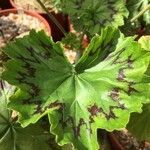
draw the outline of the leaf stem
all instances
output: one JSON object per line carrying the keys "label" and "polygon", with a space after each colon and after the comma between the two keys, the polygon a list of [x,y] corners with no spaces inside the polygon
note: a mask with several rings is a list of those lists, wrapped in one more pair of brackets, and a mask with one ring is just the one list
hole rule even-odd
{"label": "leaf stem", "polygon": [[148,5],[146,6],[148,7],[146,7],[142,10],[135,16],[131,19],[131,22],[133,22],[141,16],[147,11],[150,10],[150,4]]}
{"label": "leaf stem", "polygon": [[42,0],[37,0],[37,1],[43,9],[47,14],[49,18],[54,22],[52,23],[56,23],[55,24],[66,37],[66,32],[59,22],[57,20],[48,10],[41,1]]}

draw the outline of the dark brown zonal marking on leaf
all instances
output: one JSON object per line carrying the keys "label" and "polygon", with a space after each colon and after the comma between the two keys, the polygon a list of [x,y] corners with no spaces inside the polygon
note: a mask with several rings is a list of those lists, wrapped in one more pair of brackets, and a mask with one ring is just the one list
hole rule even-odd
{"label": "dark brown zonal marking on leaf", "polygon": [[32,104],[31,102],[31,98],[27,98],[29,99],[23,99],[22,102],[23,105]]}
{"label": "dark brown zonal marking on leaf", "polygon": [[42,41],[41,40],[40,38],[39,41],[42,47],[46,49],[52,49],[54,47],[50,44],[51,43],[47,44]]}
{"label": "dark brown zonal marking on leaf", "polygon": [[113,119],[117,118],[114,113],[113,110],[115,108],[123,108],[123,105],[119,104],[121,106],[110,106],[110,110],[108,115],[106,112],[104,112],[102,108],[98,108],[98,107],[95,103],[94,105],[89,107],[88,110],[90,113],[91,114],[89,118],[90,122],[88,123],[92,124],[90,123],[94,123],[94,121],[93,117],[96,116],[97,116],[98,112],[99,113],[105,114],[104,115],[106,118],[108,120],[112,118]]}
{"label": "dark brown zonal marking on leaf", "polygon": [[47,59],[51,58],[51,55],[49,51],[46,51],[42,53],[42,57],[45,59]]}
{"label": "dark brown zonal marking on leaf", "polygon": [[80,135],[80,130],[81,126],[86,125],[86,123],[83,118],[80,118],[79,123],[76,127],[74,127],[73,131],[74,129],[74,133],[75,137],[79,137]]}
{"label": "dark brown zonal marking on leaf", "polygon": [[91,134],[93,133],[91,124],[95,122],[92,116],[89,117],[89,121],[90,129],[89,130]]}
{"label": "dark brown zonal marking on leaf", "polygon": [[43,112],[41,103],[40,103],[36,105],[35,111],[32,115],[39,113],[42,114]]}
{"label": "dark brown zonal marking on leaf", "polygon": [[[48,109],[58,107],[60,108],[63,107],[63,103],[59,103],[58,100],[50,104],[43,109],[41,108],[43,108],[42,105],[41,101],[36,101],[40,103],[33,103],[37,105],[36,108],[36,110],[33,114],[33,115],[39,113],[43,113]],[[32,102],[32,101],[31,100],[31,102]]]}
{"label": "dark brown zonal marking on leaf", "polygon": [[25,62],[36,63],[40,63],[36,58],[32,59],[23,57],[24,56],[20,55],[16,57],[18,58],[16,59],[20,59],[22,61],[23,60]]}
{"label": "dark brown zonal marking on leaf", "polygon": [[113,106],[113,108],[118,108],[125,109],[127,108],[123,105],[125,104],[122,104],[118,101],[120,101],[119,95],[119,91],[122,89],[118,88],[114,88],[114,90],[113,88],[111,92],[109,92],[108,96],[112,98],[111,99],[117,102],[118,106]]}
{"label": "dark brown zonal marking on leaf", "polygon": [[40,89],[38,88],[39,87],[34,84],[26,81],[26,77],[30,75],[27,75],[29,74],[23,73],[20,71],[18,71],[18,73],[21,77],[16,78],[20,83],[24,83],[30,86],[30,90],[29,88],[30,91],[29,92],[32,97],[38,96],[40,92]]}
{"label": "dark brown zonal marking on leaf", "polygon": [[117,80],[122,81],[124,81],[124,77],[125,79],[126,77],[124,73],[124,70],[127,68],[120,68],[119,71],[118,75]]}
{"label": "dark brown zonal marking on leaf", "polygon": [[114,114],[113,109],[115,108],[110,106],[109,113],[109,114],[104,113],[107,120],[119,118]]}
{"label": "dark brown zonal marking on leaf", "polygon": [[131,87],[137,83],[133,82],[129,82],[128,87],[128,95],[130,95],[134,92],[135,92],[139,93],[140,92],[133,87]]}
{"label": "dark brown zonal marking on leaf", "polygon": [[87,125],[83,118],[80,118],[79,121],[78,125],[76,126],[72,117],[70,115],[66,121],[66,123],[71,123],[73,127],[74,136],[77,138],[80,136],[80,130],[83,125],[85,125],[87,129],[88,129]]}
{"label": "dark brown zonal marking on leaf", "polygon": [[28,83],[29,82],[25,81],[26,77],[26,74],[21,72],[22,71],[18,71],[18,74],[22,77],[16,77],[15,79],[19,81],[19,83],[23,83],[28,84]]}
{"label": "dark brown zonal marking on leaf", "polygon": [[91,116],[97,116],[98,113],[102,112],[102,110],[103,109],[99,108],[98,107],[95,103],[94,105],[88,108],[89,113],[90,111]]}
{"label": "dark brown zonal marking on leaf", "polygon": [[97,108],[99,107],[95,104],[89,107],[88,108],[89,113],[91,114],[89,118],[90,122],[89,120],[90,128],[90,132],[92,135],[92,129],[91,124],[95,122],[94,121],[93,117],[96,116],[97,116],[98,113],[102,112],[102,109],[101,108]]}
{"label": "dark brown zonal marking on leaf", "polygon": [[118,54],[117,59],[114,60],[116,61],[112,62],[116,64],[117,63],[123,63],[127,62],[127,67],[121,68],[120,67],[117,79],[119,81],[128,83],[128,91],[126,93],[129,95],[131,95],[132,92],[140,92],[138,91],[133,87],[132,86],[137,83],[130,81],[128,81],[124,78],[126,78],[126,76],[124,72],[126,69],[133,69],[132,63],[133,65],[134,60],[131,59],[132,55],[128,56],[128,58],[127,59],[123,61],[119,61],[119,56]]}
{"label": "dark brown zonal marking on leaf", "polygon": [[75,137],[78,138],[80,135],[80,130],[83,125],[86,125],[86,128],[88,128],[86,123],[83,118],[80,118],[79,121],[78,125],[75,124],[73,117],[69,116],[68,115],[67,119],[64,120],[64,113],[63,115],[65,106],[64,104],[61,104],[61,107],[57,110],[61,116],[60,120],[59,121],[63,129],[68,126],[67,125],[68,123],[71,127],[72,125],[73,132]]}
{"label": "dark brown zonal marking on leaf", "polygon": [[2,80],[0,80],[0,90],[3,90],[4,92],[4,84]]}
{"label": "dark brown zonal marking on leaf", "polygon": [[131,59],[132,55],[130,55],[127,60],[128,66],[128,68],[132,69],[133,68],[132,65],[134,61],[134,60]]}
{"label": "dark brown zonal marking on leaf", "polygon": [[120,57],[120,55],[126,50],[124,48],[120,50],[113,54],[108,55],[108,57],[106,57],[105,61],[106,59],[106,61],[116,56],[117,57],[113,60],[112,65],[117,63],[117,61]]}
{"label": "dark brown zonal marking on leaf", "polygon": [[26,73],[24,73],[20,71],[18,71],[18,73],[21,77],[25,78],[26,77]]}
{"label": "dark brown zonal marking on leaf", "polygon": [[127,68],[124,68],[127,69],[128,68],[129,69],[133,69],[132,65],[134,61],[134,60],[131,59],[132,55],[128,56],[128,58],[122,61],[119,61],[119,58],[118,61],[116,60],[115,64],[120,63],[127,63],[128,67],[127,65]]}
{"label": "dark brown zonal marking on leaf", "polygon": [[118,101],[119,99],[119,88],[115,88],[107,95],[110,96],[113,100]]}
{"label": "dark brown zonal marking on leaf", "polygon": [[40,92],[40,90],[36,85],[32,84],[30,84],[31,87],[30,91],[30,95],[31,93],[32,97],[38,96]]}
{"label": "dark brown zonal marking on leaf", "polygon": [[[27,52],[30,52],[30,57],[31,55],[32,59],[33,57],[36,63],[40,63],[40,61],[39,61],[34,53],[36,53],[38,55],[36,52],[37,51],[33,51],[35,50],[31,47],[27,47],[25,48],[29,51]],[[26,59],[26,58],[25,57],[25,59]]]}
{"label": "dark brown zonal marking on leaf", "polygon": [[38,104],[42,104],[42,101],[37,99],[29,98],[28,99],[24,99],[22,100],[22,104],[33,104],[37,105]]}
{"label": "dark brown zonal marking on leaf", "polygon": [[22,67],[26,68],[27,72],[29,76],[35,77],[35,75],[36,69],[31,66],[28,62],[25,62],[25,65]]}
{"label": "dark brown zonal marking on leaf", "polygon": [[61,117],[60,116],[59,122],[64,130],[65,127],[67,127],[67,120],[66,122],[64,116],[65,108],[65,104],[61,104],[60,108],[57,110],[59,113]]}
{"label": "dark brown zonal marking on leaf", "polygon": [[[137,83],[131,81],[123,80],[124,83],[125,81],[128,85],[126,86],[128,86],[128,90],[127,91],[123,89],[119,88],[118,89],[123,91],[127,94],[130,95],[134,92],[135,92],[139,93],[140,92],[133,87],[131,87]],[[111,93],[109,93],[108,95],[109,97]],[[114,100],[112,97],[111,98]]]}
{"label": "dark brown zonal marking on leaf", "polygon": [[27,70],[28,74],[33,77],[35,77],[35,75],[36,69],[30,66],[29,66]]}
{"label": "dark brown zonal marking on leaf", "polygon": [[57,107],[62,108],[63,107],[63,103],[60,103],[58,100],[48,105],[47,108],[52,108]]}
{"label": "dark brown zonal marking on leaf", "polygon": [[107,120],[113,119],[117,119],[118,117],[114,114],[113,110],[116,109],[123,109],[121,110],[128,109],[123,105],[125,104],[121,104],[118,106],[110,106],[109,109],[109,114],[108,114],[104,112],[102,113],[104,113]]}

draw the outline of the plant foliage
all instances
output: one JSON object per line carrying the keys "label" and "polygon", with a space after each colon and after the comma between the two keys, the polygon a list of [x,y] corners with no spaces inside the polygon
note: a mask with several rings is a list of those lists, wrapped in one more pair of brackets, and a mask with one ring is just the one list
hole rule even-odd
{"label": "plant foliage", "polygon": [[[135,113],[131,114],[131,117],[129,122],[127,126],[127,128],[132,134],[133,135],[139,140],[142,141],[146,141],[144,140],[150,141],[150,122],[149,118],[150,112],[150,104],[146,104],[148,105],[144,105],[142,109],[143,110],[141,114],[137,113]],[[138,42],[139,42],[144,50],[149,51],[150,51],[150,37],[148,36],[144,36],[140,38]],[[150,64],[147,70],[146,75],[145,82],[149,83],[150,81]]]}
{"label": "plant foliage", "polygon": [[[150,5],[150,0],[127,0],[127,7],[129,11],[129,19],[133,18],[135,16],[142,10],[148,6],[149,3]],[[150,10],[146,11],[142,16],[143,17],[138,19],[142,20],[141,19],[144,21],[145,21],[146,24],[150,24],[150,16],[149,18],[150,14]]]}
{"label": "plant foliage", "polygon": [[[0,149],[3,150],[14,150],[18,149],[25,150],[42,150],[40,149],[49,150],[53,150],[52,144],[50,148],[48,141],[51,139],[49,132],[44,132],[41,121],[40,121],[33,125],[29,125],[28,127],[24,128],[23,129],[17,121],[16,123],[16,118],[12,116],[12,111],[8,109],[7,108],[8,98],[9,100],[10,95],[12,95],[14,91],[14,87],[10,86],[10,85],[3,81],[0,81],[1,85],[0,100]],[[55,146],[54,148],[57,150],[60,150]]]}
{"label": "plant foliage", "polygon": [[[100,149],[97,140],[97,129],[100,128],[110,131],[123,128],[127,124],[131,112],[141,112],[142,103],[149,103],[149,84],[143,81],[150,59],[150,55],[148,51],[144,51],[139,44],[130,37],[126,38],[116,29],[109,27],[102,31],[103,35],[94,37],[83,55],[79,61],[75,66],[69,63],[63,51],[63,48],[59,42],[55,43],[42,31],[35,33],[35,31],[31,31],[29,35],[8,44],[4,50],[8,54],[11,59],[6,64],[6,70],[3,74],[3,79],[7,80],[10,84],[17,86],[19,88],[16,92],[10,99],[8,106],[12,109],[20,112],[19,120],[24,128],[31,123],[36,123],[40,118],[48,113],[51,126],[50,131],[56,135],[56,139],[59,145],[63,145],[68,143],[72,143],[75,149],[90,150]],[[108,51],[112,51],[109,55],[105,56]],[[118,36],[118,40],[114,35]]]}
{"label": "plant foliage", "polygon": [[124,0],[68,0],[61,0],[61,2],[62,12],[66,13],[69,15],[75,29],[75,30],[80,31],[85,33],[90,37],[91,37],[96,33],[100,33],[101,29],[106,26],[109,25],[111,25],[117,27],[124,24],[123,18],[128,16],[128,10],[126,9]]}

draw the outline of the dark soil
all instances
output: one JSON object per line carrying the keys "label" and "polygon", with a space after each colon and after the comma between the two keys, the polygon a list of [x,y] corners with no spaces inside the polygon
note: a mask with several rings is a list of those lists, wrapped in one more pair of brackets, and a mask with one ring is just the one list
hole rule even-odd
{"label": "dark soil", "polygon": [[27,26],[21,25],[15,25],[17,24],[13,21],[8,19],[6,20],[7,19],[3,19],[3,17],[0,17],[0,44],[1,42],[0,47],[6,46],[5,45],[5,44],[17,37],[19,35],[30,30],[29,29]]}
{"label": "dark soil", "polygon": [[143,142],[137,141],[137,139],[132,136],[127,130],[123,130],[121,131],[115,131],[113,132],[115,136],[124,149],[125,150],[150,150],[150,143],[142,141]]}

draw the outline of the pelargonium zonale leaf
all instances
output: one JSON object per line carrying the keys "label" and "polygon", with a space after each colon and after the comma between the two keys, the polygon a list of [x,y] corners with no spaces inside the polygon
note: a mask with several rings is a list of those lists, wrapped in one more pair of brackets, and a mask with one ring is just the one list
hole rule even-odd
{"label": "pelargonium zonale leaf", "polygon": [[[150,141],[150,122],[149,118],[150,112],[150,103],[143,105],[142,109],[142,113],[132,113],[128,124],[127,123],[127,128],[132,134],[134,136],[140,141],[146,141],[144,140]],[[150,96],[150,65],[149,66],[147,70],[143,79],[143,82],[148,83],[149,83],[149,90],[144,91],[149,93],[144,93],[145,97],[145,101],[149,102]],[[150,37],[148,36],[142,36],[139,40],[138,42],[140,43],[142,48],[144,49],[142,50],[150,51]]]}
{"label": "pelargonium zonale leaf", "polygon": [[99,33],[101,30],[103,28],[108,25],[112,25],[116,27],[120,26],[124,24],[123,18],[128,16],[128,10],[126,9],[124,0],[77,0],[62,0],[61,4],[62,6],[62,10],[63,12],[68,14],[69,15],[74,27],[77,31],[80,31],[85,33],[90,37],[92,37],[95,33]]}
{"label": "pelargonium zonale leaf", "polygon": [[[48,113],[51,126],[51,132],[56,135],[56,139],[59,145],[63,145],[67,143],[73,143],[75,149],[80,150],[95,150],[100,149],[97,140],[97,129],[100,128],[110,131],[123,128],[127,124],[131,112],[141,112],[142,103],[146,103],[148,99],[145,101],[143,93],[148,94],[149,83],[142,82],[150,60],[150,55],[148,51],[143,51],[139,44],[131,37],[118,39],[118,43],[116,47],[113,46],[113,52],[94,66],[84,70],[82,65],[82,71],[69,63],[63,53],[63,48],[57,43],[52,42],[43,32],[35,33],[32,31],[29,35],[10,44],[5,49],[6,53],[13,58],[11,61],[6,64],[7,69],[3,74],[4,79],[20,88],[11,99],[9,107],[20,112],[20,121],[24,127],[31,123],[35,123],[39,118]],[[96,48],[105,42],[100,40],[101,36],[94,39],[95,47]],[[106,38],[104,40],[110,39],[109,34],[106,34]],[[52,54],[45,57],[45,53]],[[77,67],[80,68],[80,62]],[[35,88],[31,88],[33,84]]]}
{"label": "pelargonium zonale leaf", "polygon": [[[30,35],[25,37],[22,39],[16,39],[16,42],[9,43],[5,50],[5,51],[12,59],[8,61],[6,65],[7,71],[3,73],[3,78],[6,79],[9,83],[14,85],[20,88],[12,98],[12,103],[10,103],[11,107],[16,109],[18,111],[22,113],[21,118],[25,118],[24,126],[32,122],[36,122],[38,118],[40,118],[42,114],[50,108],[55,109],[61,105],[56,99],[51,100],[51,94],[71,75],[72,67],[69,63],[65,56],[64,56],[62,47],[57,43],[55,43],[48,37],[42,32],[37,33],[36,35],[35,31],[31,31]],[[33,116],[31,121],[30,116]],[[50,103],[48,102],[50,98]]]}
{"label": "pelargonium zonale leaf", "polygon": [[118,41],[119,39],[121,43],[124,38],[124,37],[119,31],[117,28],[112,28],[111,26],[107,26],[106,28],[101,30],[101,35],[94,36],[94,38],[92,38],[91,43],[87,46],[89,47],[85,49],[84,53],[76,65],[75,69],[79,72],[84,71],[84,70],[92,67],[96,65],[101,61],[105,59],[108,55],[109,54],[115,50],[117,46]]}
{"label": "pelargonium zonale leaf", "polygon": [[[35,124],[27,126],[29,127],[23,128],[22,128],[20,124],[17,121],[17,113],[12,112],[12,111],[7,108],[7,104],[9,100],[9,97],[14,93],[15,89],[16,88],[12,86],[8,84],[8,83],[1,80],[0,81],[0,149],[3,150],[42,150],[40,149],[49,150],[53,150],[54,148],[57,150],[61,150],[61,147],[58,147],[54,141],[53,137],[47,132],[46,128],[43,128],[43,123],[45,122],[39,121]],[[50,146],[48,141],[52,142]]]}

